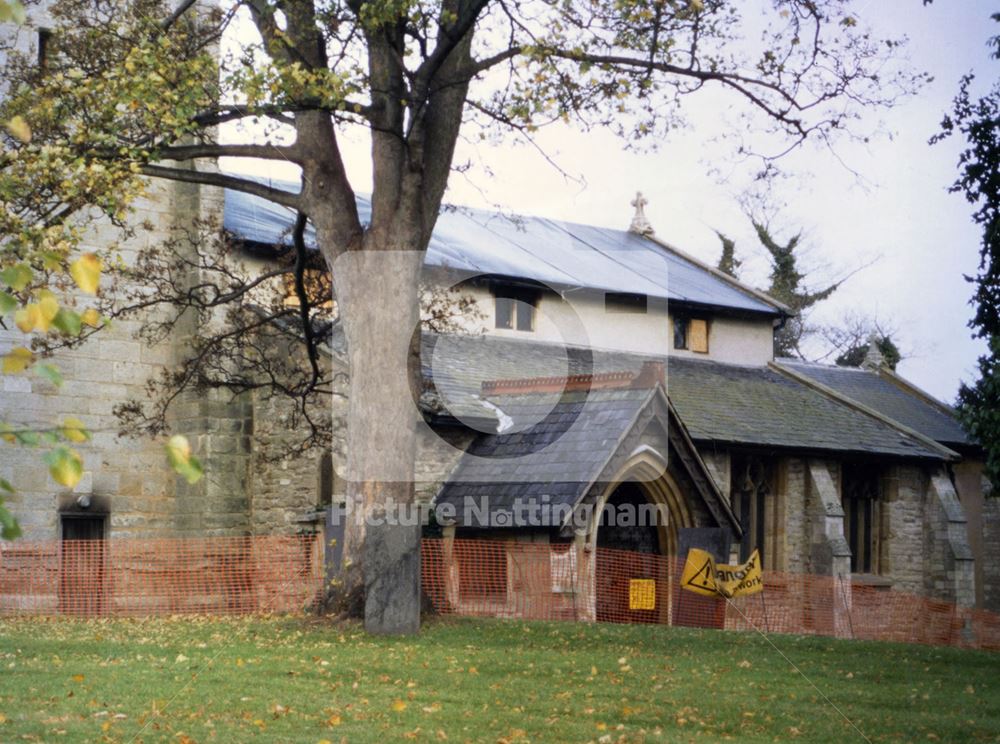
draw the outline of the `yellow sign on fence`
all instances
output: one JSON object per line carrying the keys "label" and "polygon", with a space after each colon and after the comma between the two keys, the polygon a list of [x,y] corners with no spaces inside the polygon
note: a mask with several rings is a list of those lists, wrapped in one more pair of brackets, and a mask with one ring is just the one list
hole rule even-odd
{"label": "yellow sign on fence", "polygon": [[655,580],[649,579],[631,579],[629,585],[629,610],[654,610],[656,606],[656,591]]}
{"label": "yellow sign on fence", "polygon": [[741,565],[716,564],[711,553],[693,547],[688,554],[681,578],[681,586],[689,591],[708,596],[732,597],[757,593],[763,589],[763,581],[759,555],[755,549],[747,562]]}

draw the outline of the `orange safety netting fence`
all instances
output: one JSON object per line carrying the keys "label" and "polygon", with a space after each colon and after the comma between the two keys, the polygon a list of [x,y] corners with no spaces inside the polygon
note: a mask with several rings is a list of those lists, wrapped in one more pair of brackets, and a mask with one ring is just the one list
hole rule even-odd
{"label": "orange safety netting fence", "polygon": [[[423,592],[441,614],[503,618],[664,624],[725,629],[808,634],[1000,650],[1000,615],[836,577],[764,571],[764,592],[731,600],[699,596],[679,588],[682,562],[679,558],[606,549],[582,552],[571,545],[538,544],[504,541],[423,539],[421,554]],[[78,616],[141,616],[185,613],[230,614],[302,611],[316,605],[324,589],[323,541],[320,535],[96,540],[0,543],[0,614],[64,614]]]}
{"label": "orange safety netting fence", "polygon": [[537,620],[573,620],[625,623],[651,623],[738,630],[753,630],[992,649],[1000,650],[1000,615],[836,577],[764,571],[764,592],[730,600],[696,595],[679,587],[683,559],[600,548],[583,552],[571,546],[498,541],[425,539],[422,546],[423,589],[438,612],[445,614]]}
{"label": "orange safety netting fence", "polygon": [[323,586],[322,546],[317,535],[273,536],[151,539],[70,540],[38,542],[16,541],[0,545],[0,614],[65,614],[79,616],[129,616],[186,613],[230,614],[300,611],[315,602]]}

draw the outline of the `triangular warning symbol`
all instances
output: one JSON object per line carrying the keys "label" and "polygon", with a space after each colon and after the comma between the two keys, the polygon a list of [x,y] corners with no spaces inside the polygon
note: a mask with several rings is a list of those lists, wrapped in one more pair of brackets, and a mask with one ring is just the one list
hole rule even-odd
{"label": "triangular warning symbol", "polygon": [[687,583],[688,585],[710,590],[715,588],[714,574],[711,560],[706,560],[705,564],[694,575],[690,577]]}

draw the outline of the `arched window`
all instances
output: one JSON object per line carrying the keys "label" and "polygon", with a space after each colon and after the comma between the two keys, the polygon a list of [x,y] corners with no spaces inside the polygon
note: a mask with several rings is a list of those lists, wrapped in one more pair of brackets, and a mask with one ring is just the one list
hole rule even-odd
{"label": "arched window", "polygon": [[845,514],[845,536],[851,550],[851,570],[855,573],[879,574],[880,532],[879,528],[881,496],[881,472],[879,467],[867,464],[845,463],[843,467],[842,490],[842,504]]}
{"label": "arched window", "polygon": [[735,516],[739,519],[743,534],[740,550],[740,561],[746,561],[755,549],[759,550],[763,566],[772,563],[776,556],[767,552],[774,536],[776,524],[774,481],[774,463],[768,458],[749,456],[735,456],[732,461],[731,488],[731,503]]}

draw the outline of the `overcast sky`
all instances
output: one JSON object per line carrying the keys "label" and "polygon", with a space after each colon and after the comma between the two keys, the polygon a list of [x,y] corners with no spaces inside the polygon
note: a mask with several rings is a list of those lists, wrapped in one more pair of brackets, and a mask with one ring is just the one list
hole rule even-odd
{"label": "overcast sky", "polygon": [[[940,0],[927,8],[918,0],[873,0],[857,4],[859,15],[877,29],[910,37],[908,54],[914,67],[934,74],[934,81],[894,110],[877,114],[894,134],[864,147],[843,145],[837,153],[862,180],[823,150],[806,149],[784,164],[797,177],[776,187],[776,201],[784,203],[777,224],[779,237],[805,229],[806,265],[817,284],[869,263],[812,314],[813,321],[835,323],[851,312],[870,314],[898,330],[897,341],[907,355],[898,371],[942,400],[953,401],[961,380],[971,380],[982,345],[971,339],[969,329],[971,286],[962,277],[976,270],[980,237],[963,197],[946,193],[954,177],[959,141],[928,145],[955,93],[961,75],[975,69],[983,86],[995,77],[1000,65],[989,60],[985,40],[998,30],[988,15],[1000,9],[996,0]],[[641,190],[649,201],[647,213],[659,237],[713,264],[720,253],[715,228],[737,239],[737,255],[745,261],[742,278],[759,287],[766,283],[767,263],[736,200],[749,182],[750,165],[732,170],[727,185],[707,173],[717,147],[708,134],[731,100],[707,97],[688,107],[692,126],[671,136],[655,153],[629,154],[615,137],[601,133],[584,134],[566,127],[545,130],[537,141],[575,180],[568,180],[530,147],[461,146],[458,161],[471,157],[488,166],[494,175],[452,176],[446,201],[473,206],[501,205],[511,211],[621,228],[628,226],[635,192]],[[359,136],[343,143],[350,177],[358,191],[371,191],[368,144]]]}

